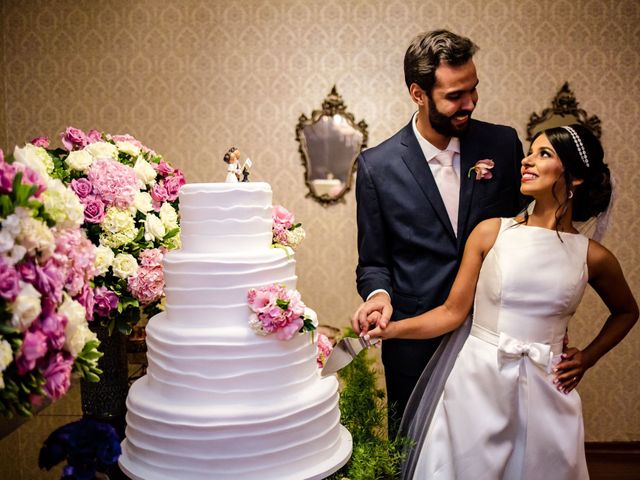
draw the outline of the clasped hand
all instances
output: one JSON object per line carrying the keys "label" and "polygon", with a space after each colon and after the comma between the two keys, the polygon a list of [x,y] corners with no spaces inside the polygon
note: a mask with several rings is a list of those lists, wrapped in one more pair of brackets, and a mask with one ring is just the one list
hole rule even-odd
{"label": "clasped hand", "polygon": [[368,300],[361,304],[354,314],[351,320],[352,327],[356,333],[363,335],[367,335],[372,338],[387,338],[385,335],[385,330],[390,320],[393,310],[389,296],[385,293],[377,293]]}

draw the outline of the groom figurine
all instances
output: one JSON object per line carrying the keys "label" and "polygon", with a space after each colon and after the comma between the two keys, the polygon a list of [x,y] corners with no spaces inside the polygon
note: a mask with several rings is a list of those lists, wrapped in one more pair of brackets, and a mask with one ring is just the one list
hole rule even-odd
{"label": "groom figurine", "polygon": [[[354,314],[352,324],[356,331],[367,331],[366,320],[361,312],[364,305],[374,305],[380,314],[379,324],[415,316],[444,302],[454,281],[467,237],[480,221],[493,217],[515,216],[523,203],[520,194],[520,162],[523,157],[522,145],[514,129],[471,119],[478,100],[478,80],[473,59],[477,47],[471,40],[445,30],[439,30],[418,35],[410,45],[404,57],[405,82],[418,109],[406,126],[382,144],[362,152],[359,158],[356,188],[359,260],[356,271],[358,292],[365,301]],[[440,343],[439,338],[430,340],[384,340],[382,350],[389,410],[389,436],[394,437],[409,397],[422,371]]]}

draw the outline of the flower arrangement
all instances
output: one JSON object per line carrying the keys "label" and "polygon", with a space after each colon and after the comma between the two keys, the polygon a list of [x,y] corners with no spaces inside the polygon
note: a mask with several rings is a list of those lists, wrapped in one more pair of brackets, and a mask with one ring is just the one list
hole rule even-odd
{"label": "flower arrangement", "polygon": [[249,323],[250,327],[260,335],[276,334],[278,340],[290,340],[297,332],[314,331],[317,325],[313,319],[305,313],[305,306],[298,291],[293,289],[288,289],[283,285],[273,284],[263,287],[250,289],[248,293],[248,301],[251,312]]}
{"label": "flower arrangement", "polygon": [[273,221],[272,233],[273,232],[272,246],[277,247],[290,247],[295,249],[305,238],[305,232],[300,223],[295,223],[295,219],[293,214],[285,208],[279,205],[274,206],[272,215]]}
{"label": "flower arrangement", "polygon": [[63,148],[49,149],[49,139],[40,136],[14,152],[15,161],[35,169],[44,179],[55,178],[69,186],[80,200],[83,210],[83,225],[88,237],[97,247],[95,264],[96,268],[94,299],[94,313],[111,333],[116,330],[128,335],[143,314],[150,317],[162,308],[164,284],[161,262],[164,253],[180,247],[179,222],[177,210],[179,189],[185,182],[182,172],[170,166],[162,157],[130,135],[110,135],[91,130],[88,134],[77,128],[69,127],[60,135]]}
{"label": "flower arrangement", "polygon": [[83,220],[82,205],[74,193],[59,180],[41,176],[37,170],[19,162],[8,163],[0,149],[0,301],[0,414],[11,417],[16,413],[29,417],[33,406],[47,397],[55,401],[68,391],[72,372],[76,372],[90,381],[98,381],[101,372],[97,367],[97,361],[103,354],[96,350],[100,343],[88,326],[93,317],[93,296],[91,282],[95,274],[95,248],[80,228]]}
{"label": "flower arrangement", "polygon": [[333,348],[332,343],[326,335],[320,333],[318,334],[317,347],[317,362],[318,368],[323,368]]}
{"label": "flower arrangement", "polygon": [[66,480],[92,480],[96,478],[96,471],[105,472],[109,466],[114,465],[121,454],[121,448],[119,438],[113,425],[89,419],[81,419],[58,428],[46,439],[40,451],[38,462],[41,469],[49,470],[65,459],[67,463],[63,469],[62,478]]}
{"label": "flower arrangement", "polygon": [[478,180],[491,179],[493,175],[491,171],[494,166],[493,160],[489,159],[485,159],[483,160],[479,160],[474,166],[469,169],[467,176],[471,178],[472,172],[475,172],[476,178],[474,179]]}

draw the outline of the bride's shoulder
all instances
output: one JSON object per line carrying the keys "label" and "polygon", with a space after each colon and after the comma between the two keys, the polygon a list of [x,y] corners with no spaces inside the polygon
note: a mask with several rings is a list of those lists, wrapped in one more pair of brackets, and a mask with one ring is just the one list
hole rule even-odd
{"label": "bride's shoulder", "polygon": [[474,229],[470,236],[469,241],[472,242],[479,247],[481,251],[487,252],[494,244],[501,228],[502,222],[502,218],[490,218],[479,223]]}

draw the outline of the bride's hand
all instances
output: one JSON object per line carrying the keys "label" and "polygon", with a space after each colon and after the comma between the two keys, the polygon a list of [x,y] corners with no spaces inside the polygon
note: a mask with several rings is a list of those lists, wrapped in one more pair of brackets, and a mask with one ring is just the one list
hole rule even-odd
{"label": "bride's hand", "polygon": [[588,367],[586,364],[582,351],[574,347],[570,347],[565,349],[561,356],[561,360],[554,368],[555,377],[554,382],[559,391],[567,394],[576,387],[581,380]]}

